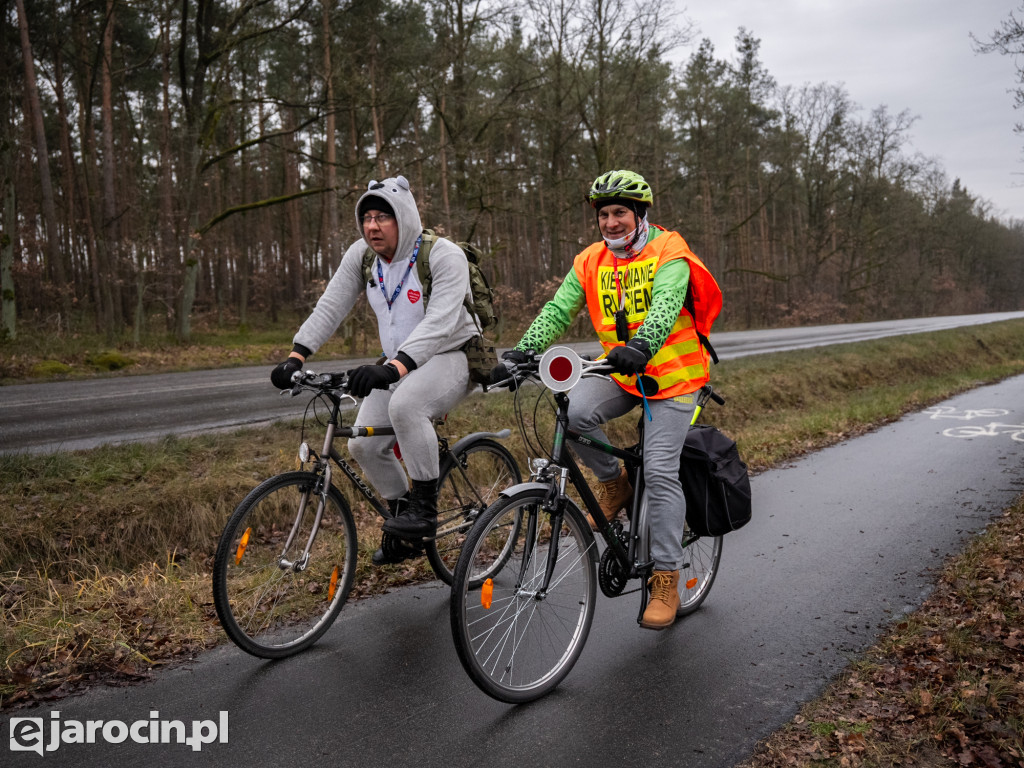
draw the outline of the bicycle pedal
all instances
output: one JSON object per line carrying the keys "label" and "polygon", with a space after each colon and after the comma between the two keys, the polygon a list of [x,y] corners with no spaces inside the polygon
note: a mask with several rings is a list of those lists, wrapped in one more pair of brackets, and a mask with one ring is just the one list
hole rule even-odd
{"label": "bicycle pedal", "polygon": [[385,533],[382,537],[381,546],[373,555],[372,562],[376,565],[398,564],[404,561],[417,558],[425,554],[424,548],[417,542],[401,539]]}

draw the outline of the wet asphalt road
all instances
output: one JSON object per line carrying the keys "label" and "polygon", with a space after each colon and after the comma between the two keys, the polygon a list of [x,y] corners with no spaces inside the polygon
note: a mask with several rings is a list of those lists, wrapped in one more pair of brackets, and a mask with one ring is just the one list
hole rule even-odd
{"label": "wet asphalt road", "polygon": [[[7,386],[0,388],[0,453],[20,451],[47,452],[92,448],[102,444],[154,439],[169,434],[183,434],[219,429],[231,429],[300,417],[307,400],[280,396],[269,382],[270,365],[244,368]],[[1024,316],[1024,312],[990,314],[714,334],[712,341],[722,359],[969,325]],[[308,366],[318,372],[344,370],[372,360],[320,361],[313,357]],[[585,352],[598,353],[597,343],[572,345]]]}
{"label": "wet asphalt road", "polygon": [[[253,768],[298,764],[411,767],[671,765],[698,768],[731,766],[747,757],[758,740],[786,722],[889,623],[922,602],[943,559],[1024,490],[1024,376],[966,394],[753,479],[755,514],[749,526],[726,536],[721,571],[705,606],[663,633],[637,629],[638,596],[601,597],[589,641],[577,665],[555,693],[533,704],[514,707],[494,701],[476,689],[460,667],[450,639],[446,590],[437,582],[351,605],[317,646],[297,658],[268,664],[227,646],[154,676],[152,681],[124,688],[102,688],[50,705],[12,714],[49,722],[77,720],[209,720],[229,719],[227,743],[215,743],[193,752],[186,744],[74,744],[40,755],[8,751],[9,716],[0,717],[0,764],[7,766],[245,766]],[[974,426],[975,437],[953,437],[963,426]]]}

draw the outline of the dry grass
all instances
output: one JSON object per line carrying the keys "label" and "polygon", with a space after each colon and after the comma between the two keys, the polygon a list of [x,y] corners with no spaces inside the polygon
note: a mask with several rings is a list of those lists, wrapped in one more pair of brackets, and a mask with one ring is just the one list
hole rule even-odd
{"label": "dry grass", "polygon": [[[269,428],[43,456],[0,456],[0,708],[58,695],[90,681],[125,679],[224,640],[211,606],[210,579],[212,553],[224,521],[246,492],[264,478],[293,467],[298,425],[284,424]],[[726,407],[711,406],[706,418],[737,439],[745,459],[756,471],[858,433],[972,387],[1024,371],[1024,321],[943,332],[724,362],[714,372],[715,385],[728,399]],[[356,514],[360,548],[353,599],[431,576],[424,560],[376,569],[368,561],[379,540],[377,521],[366,505],[346,493]],[[510,395],[471,396],[450,418],[444,432],[451,436],[514,425]],[[614,442],[629,443],[636,417],[621,418],[608,430]],[[522,465],[527,455],[519,439],[508,442]],[[550,429],[542,415],[542,432]]]}

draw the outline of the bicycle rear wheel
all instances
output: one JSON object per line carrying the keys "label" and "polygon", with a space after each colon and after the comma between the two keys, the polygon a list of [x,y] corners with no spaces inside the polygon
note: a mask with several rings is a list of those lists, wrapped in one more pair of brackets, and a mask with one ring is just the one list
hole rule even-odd
{"label": "bicycle rear wheel", "polygon": [[722,536],[695,537],[687,530],[683,537],[684,561],[680,571],[679,589],[680,597],[680,605],[676,613],[677,617],[686,616],[696,611],[706,598],[714,582],[720,563],[722,547]]}
{"label": "bicycle rear wheel", "polygon": [[[570,501],[557,531],[552,531],[550,516],[541,508],[547,492],[531,488],[497,502],[482,514],[470,532],[456,568],[450,600],[450,617],[455,647],[463,667],[477,686],[494,698],[511,703],[531,702],[554,689],[568,674],[581,653],[591,627],[597,596],[597,550],[591,530],[580,510]],[[551,547],[556,546],[557,560],[546,593],[541,593]],[[479,587],[482,575],[491,574]]]}
{"label": "bicycle rear wheel", "polygon": [[[354,578],[357,550],[355,525],[349,506],[337,488],[330,484],[322,495],[317,492],[324,478],[312,472],[290,472],[269,479],[250,492],[231,516],[221,536],[215,558],[213,574],[214,602],[220,621],[231,640],[248,653],[264,658],[281,658],[299,652],[314,643],[334,621],[345,602]],[[304,563],[302,557],[318,514],[321,520]]]}
{"label": "bicycle rear wheel", "polygon": [[447,584],[452,585],[454,570],[467,535],[474,522],[485,509],[497,500],[501,491],[521,481],[521,473],[513,455],[503,446],[490,438],[481,438],[462,448],[458,454],[449,454],[441,466],[438,485],[438,529],[435,539],[427,542],[426,549],[427,558],[437,576]]}

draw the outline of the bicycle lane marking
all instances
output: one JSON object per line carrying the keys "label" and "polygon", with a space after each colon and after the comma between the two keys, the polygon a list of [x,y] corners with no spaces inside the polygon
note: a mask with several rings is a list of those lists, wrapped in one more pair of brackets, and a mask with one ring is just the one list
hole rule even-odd
{"label": "bicycle lane marking", "polygon": [[[976,437],[997,437],[1001,435],[1009,435],[1012,440],[1019,442],[1024,442],[1024,424],[1010,424],[993,421],[983,425],[963,425],[947,428],[942,431],[942,436],[964,439],[968,439]],[[1011,411],[999,408],[992,408],[959,410],[952,406],[938,406],[924,410],[924,414],[929,414],[931,419],[951,419],[963,421],[984,418],[990,418],[1009,415]]]}
{"label": "bicycle lane marking", "polygon": [[923,410],[923,414],[929,414],[931,419],[944,419],[969,420],[977,418],[990,418],[1009,415],[1010,411],[1005,409],[996,408],[992,408],[973,410],[959,410],[953,406],[937,406]]}

